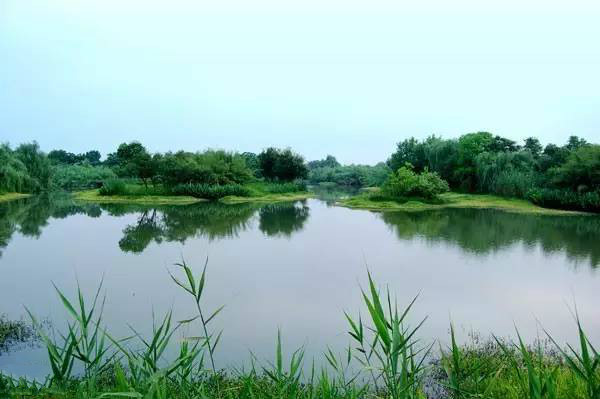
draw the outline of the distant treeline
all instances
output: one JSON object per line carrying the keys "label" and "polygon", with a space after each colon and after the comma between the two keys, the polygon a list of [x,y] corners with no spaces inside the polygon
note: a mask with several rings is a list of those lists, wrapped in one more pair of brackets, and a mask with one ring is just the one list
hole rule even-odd
{"label": "distant treeline", "polygon": [[258,179],[281,182],[301,180],[314,184],[329,183],[357,187],[382,187],[391,193],[439,192],[446,185],[454,191],[493,194],[510,197],[525,198],[546,207],[599,211],[600,207],[600,145],[588,143],[577,136],[571,136],[565,145],[548,144],[544,147],[535,137],[527,138],[522,145],[512,140],[484,132],[466,134],[454,140],[431,136],[424,140],[412,138],[401,141],[388,160],[374,165],[342,165],[332,156],[306,163],[303,157],[289,149],[268,148],[257,154],[249,152],[240,153],[216,150],[151,153],[139,142],[123,143],[102,161],[100,152],[93,150],[79,154],[56,149],[45,155],[36,143],[22,144],[13,150],[8,144],[0,145],[0,192],[38,192],[58,189],[73,190],[100,186],[106,181],[113,179],[135,179],[146,186],[158,184],[172,188],[174,192],[189,191],[189,187],[202,188],[220,186],[235,191],[243,184]]}
{"label": "distant treeline", "polygon": [[531,137],[526,139],[523,145],[519,145],[514,141],[485,132],[465,134],[457,139],[444,139],[433,136],[421,141],[411,138],[398,143],[397,149],[386,163],[393,171],[409,163],[416,172],[430,171],[436,173],[443,179],[447,181],[451,189],[465,192],[488,193],[510,197],[525,198],[543,206],[557,208],[600,211],[600,145],[591,144],[576,136],[571,136],[565,145],[548,144],[543,148],[538,139]]}
{"label": "distant treeline", "polygon": [[38,144],[34,143],[23,144],[13,150],[8,144],[0,145],[0,192],[11,192],[34,193],[58,189],[71,190],[102,186],[104,182],[116,179],[136,179],[146,186],[159,184],[175,189],[180,185],[209,186],[226,186],[239,185],[259,179],[280,182],[288,182],[307,178],[308,170],[303,157],[288,149],[267,148],[259,154],[230,152],[222,150],[207,150],[200,152],[189,152],[183,151],[151,154],[140,142],[123,143],[102,162],[100,152],[94,150],[83,154],[76,154],[60,150],[54,150],[46,154],[40,151]]}

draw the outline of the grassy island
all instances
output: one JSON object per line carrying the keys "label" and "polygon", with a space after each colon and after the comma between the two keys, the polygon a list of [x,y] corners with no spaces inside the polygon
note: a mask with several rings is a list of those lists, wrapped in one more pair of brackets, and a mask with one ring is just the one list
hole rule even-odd
{"label": "grassy island", "polygon": [[81,191],[74,193],[75,200],[99,203],[124,203],[148,205],[185,205],[205,201],[217,201],[227,204],[247,203],[252,202],[267,203],[302,200],[313,196],[303,185],[291,183],[277,183],[255,182],[242,185],[207,186],[189,185],[180,187],[178,191],[172,191],[160,185],[146,187],[140,184],[119,184],[119,189],[111,188],[110,190],[96,189]]}
{"label": "grassy island", "polygon": [[544,208],[536,205],[526,200],[511,198],[506,198],[492,195],[482,194],[469,194],[450,192],[438,195],[437,198],[430,200],[423,198],[411,198],[395,199],[377,195],[377,189],[365,192],[359,195],[338,201],[339,205],[355,209],[362,209],[382,211],[418,211],[449,208],[467,208],[494,209],[511,212],[537,214],[556,215],[575,215],[579,214],[592,215],[584,212]]}

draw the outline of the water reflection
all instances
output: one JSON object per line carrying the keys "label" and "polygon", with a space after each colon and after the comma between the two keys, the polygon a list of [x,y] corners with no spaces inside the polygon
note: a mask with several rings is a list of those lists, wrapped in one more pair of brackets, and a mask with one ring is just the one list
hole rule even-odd
{"label": "water reflection", "polygon": [[42,233],[43,228],[48,225],[50,218],[61,219],[77,214],[84,214],[91,217],[99,217],[102,212],[99,206],[95,204],[76,204],[70,195],[66,194],[48,194],[7,202],[0,204],[0,257],[2,254],[2,249],[7,247],[14,233],[19,233],[28,237],[39,238]]}
{"label": "water reflection", "polygon": [[0,204],[0,248],[5,248],[9,243],[14,233],[18,232],[26,236],[38,238],[51,218],[63,218],[81,213],[91,217],[100,217],[103,213],[115,217],[130,215],[137,215],[137,221],[126,226],[122,232],[123,236],[118,241],[119,248],[124,252],[141,253],[152,243],[171,242],[185,243],[188,238],[203,237],[211,240],[235,237],[252,226],[254,219],[258,218],[258,228],[264,235],[290,237],[293,233],[301,230],[309,217],[310,210],[306,202],[271,204],[267,205],[249,204],[226,205],[218,203],[200,203],[183,206],[144,206],[128,204],[88,204],[76,202],[68,195],[41,196]]}
{"label": "water reflection", "polygon": [[133,213],[139,214],[137,223],[128,225],[123,231],[123,236],[119,242],[119,246],[124,252],[141,253],[151,242],[160,243],[164,241],[184,243],[188,238],[199,237],[205,237],[210,240],[237,237],[239,233],[249,228],[253,216],[259,207],[250,204],[226,205],[215,203],[200,203],[186,206],[166,206],[140,209],[140,207],[122,206],[105,206],[106,211],[113,216],[120,216]]}
{"label": "water reflection", "polygon": [[[291,237],[294,233],[302,230],[310,216],[310,205],[305,201],[264,205],[252,204],[225,205],[218,203],[200,203],[184,206],[145,206],[125,204],[109,204],[101,205],[76,202],[67,194],[54,194],[33,197],[0,204],[0,257],[16,232],[28,237],[38,238],[51,219],[62,219],[80,213],[96,219],[103,214],[115,217],[134,215],[138,220],[126,226],[117,242],[122,252],[141,253],[152,243],[171,242],[185,243],[188,238],[201,237],[211,240],[233,238],[257,224],[259,231],[270,237]],[[408,213],[402,212],[386,212],[377,214],[395,233],[398,238],[403,240],[421,237],[432,243],[451,243],[470,253],[481,255],[492,253],[516,244],[523,244],[531,247],[539,245],[545,253],[563,251],[575,264],[586,260],[593,267],[600,266],[600,218],[593,216],[544,216],[506,213],[493,210],[463,209],[447,209],[443,210]],[[339,190],[321,190],[319,196],[330,207],[339,196]]]}
{"label": "water reflection", "polygon": [[310,210],[305,201],[295,203],[284,203],[270,204],[263,207],[259,210],[259,229],[268,236],[281,236],[290,237],[293,232],[301,230],[309,217]]}
{"label": "water reflection", "polygon": [[576,262],[589,260],[590,265],[595,268],[600,264],[600,218],[593,216],[548,216],[516,214],[491,210],[465,209],[448,209],[444,210],[416,212],[412,213],[398,212],[380,213],[380,217],[396,234],[401,239],[411,239],[415,237],[421,237],[432,243],[451,243],[470,253],[485,255],[521,243],[530,247],[540,245],[545,253],[564,251],[569,259]]}

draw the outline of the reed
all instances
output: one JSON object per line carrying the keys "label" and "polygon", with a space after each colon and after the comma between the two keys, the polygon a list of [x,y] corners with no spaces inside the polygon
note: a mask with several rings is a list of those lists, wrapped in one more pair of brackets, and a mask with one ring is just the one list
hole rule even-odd
{"label": "reed", "polygon": [[[146,337],[133,327],[131,336],[121,339],[112,336],[103,325],[102,316],[105,301],[101,283],[93,296],[87,300],[78,287],[74,301],[70,299],[56,286],[56,292],[69,317],[65,330],[49,333],[28,309],[32,323],[47,350],[52,373],[42,382],[0,374],[0,396],[11,398],[129,398],[152,399],[191,398],[240,399],[354,399],[363,398],[380,399],[469,398],[600,399],[600,356],[586,334],[577,313],[578,347],[561,345],[547,332],[546,345],[539,341],[532,346],[525,343],[517,329],[515,341],[494,337],[490,340],[458,343],[454,326],[450,324],[450,345],[433,352],[434,343],[422,342],[417,336],[426,318],[411,325],[416,297],[405,307],[401,308],[388,290],[382,295],[369,272],[367,288],[361,291],[367,317],[345,315],[349,328],[350,344],[341,354],[327,348],[320,363],[305,364],[305,352],[303,346],[286,354],[281,331],[277,332],[274,361],[262,363],[252,354],[249,370],[219,370],[214,358],[222,332],[211,329],[211,321],[221,313],[223,306],[208,312],[202,300],[206,294],[207,265],[197,277],[183,260],[177,264],[178,273],[169,273],[172,280],[195,304],[195,313],[188,320],[174,321],[171,310],[158,319],[152,314],[152,333]],[[176,341],[172,338],[183,325],[197,326],[200,334]],[[179,345],[176,355],[167,356],[167,349]]]}

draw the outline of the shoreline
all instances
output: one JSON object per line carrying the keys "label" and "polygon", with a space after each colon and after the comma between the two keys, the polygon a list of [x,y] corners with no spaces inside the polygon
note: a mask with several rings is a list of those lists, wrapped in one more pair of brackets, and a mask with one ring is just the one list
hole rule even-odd
{"label": "shoreline", "polygon": [[[81,191],[72,193],[74,200],[97,203],[115,203],[130,204],[153,205],[188,205],[201,202],[209,202],[209,199],[198,198],[187,196],[146,195],[123,196],[119,195],[103,196],[99,195],[98,189]],[[225,204],[256,203],[271,203],[303,200],[313,197],[313,193],[307,192],[290,192],[292,193],[270,194],[253,197],[249,197],[227,196],[215,201]]]}

